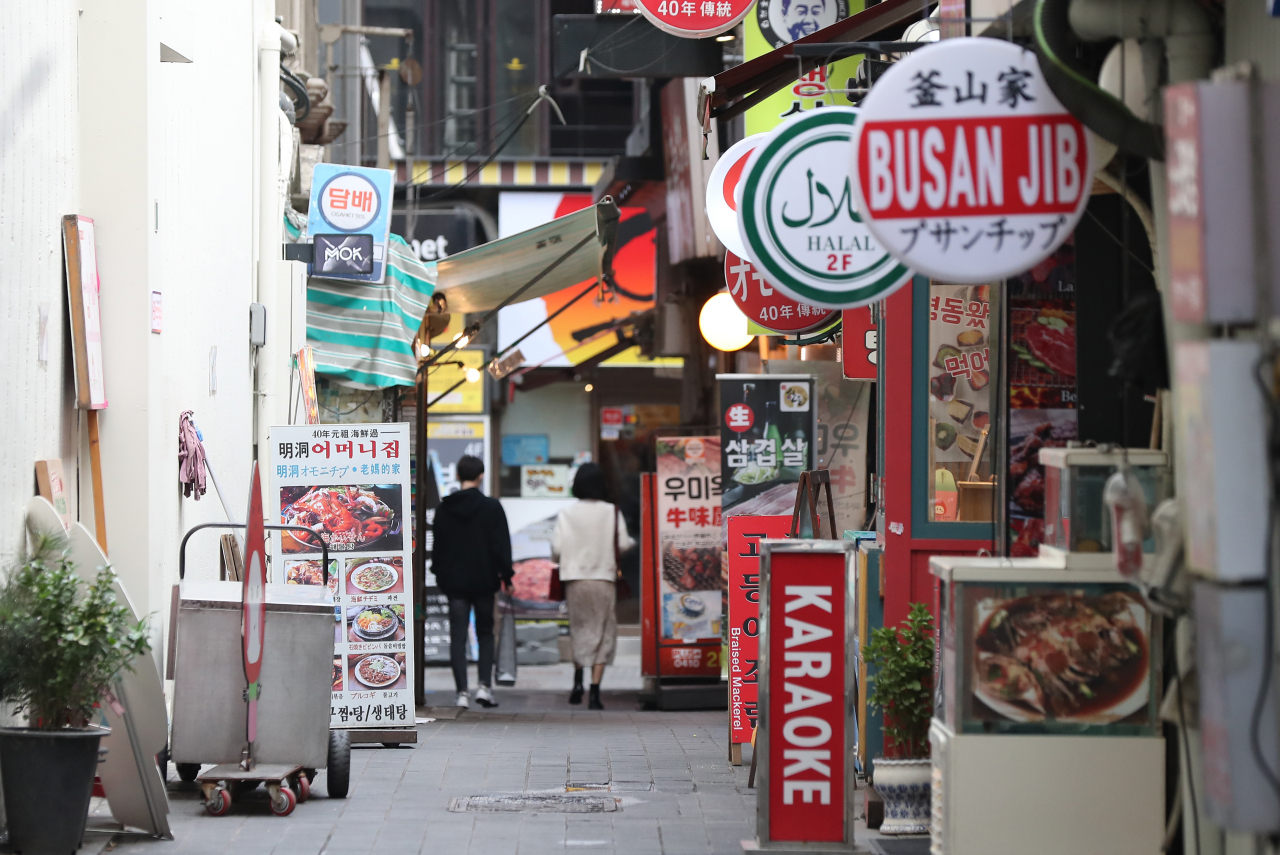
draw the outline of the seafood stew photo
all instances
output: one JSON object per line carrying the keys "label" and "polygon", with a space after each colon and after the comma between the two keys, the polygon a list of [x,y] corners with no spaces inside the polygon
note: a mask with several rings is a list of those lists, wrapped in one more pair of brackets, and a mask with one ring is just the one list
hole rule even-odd
{"label": "seafood stew photo", "polygon": [[1075,590],[1053,589],[1011,598],[985,596],[971,601],[974,635],[971,641],[972,716],[983,721],[1053,722],[1095,725],[1122,722],[1141,725],[1151,724],[1151,620],[1145,605],[1131,592],[1117,588],[1091,595]]}
{"label": "seafood stew photo", "polygon": [[403,547],[403,522],[400,512],[400,487],[384,485],[331,485],[310,487],[300,486],[283,487],[280,491],[281,520],[283,524],[303,527],[311,530],[313,534],[287,533],[282,538],[283,549],[287,554],[320,551],[322,540],[333,551],[363,551],[373,548],[397,550]]}
{"label": "seafood stew photo", "polygon": [[351,594],[364,594],[397,593],[404,591],[403,559],[399,556],[392,557],[376,557],[347,560],[347,576],[346,593]]}

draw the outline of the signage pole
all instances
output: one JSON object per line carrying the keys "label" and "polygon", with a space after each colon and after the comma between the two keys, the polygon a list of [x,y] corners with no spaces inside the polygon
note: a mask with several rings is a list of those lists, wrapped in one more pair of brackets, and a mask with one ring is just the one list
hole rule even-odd
{"label": "signage pole", "polygon": [[855,594],[850,582],[855,571],[856,543],[851,541],[771,540],[762,541],[760,576],[760,644],[759,721],[756,744],[757,782],[757,838],[741,842],[744,852],[800,853],[853,853],[856,732],[855,706],[844,699],[856,696],[857,639]]}

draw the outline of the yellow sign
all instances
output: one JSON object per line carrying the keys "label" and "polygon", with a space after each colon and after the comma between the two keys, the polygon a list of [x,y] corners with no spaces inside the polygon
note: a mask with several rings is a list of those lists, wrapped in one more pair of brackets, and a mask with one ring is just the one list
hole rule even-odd
{"label": "yellow sign", "polygon": [[[833,91],[853,88],[853,81],[861,54],[817,68],[745,112],[745,132],[747,136],[771,131],[785,119],[796,113],[828,106],[853,106],[846,91]],[[760,16],[786,15],[780,3],[760,5],[744,19],[744,56],[747,61],[759,57],[792,40],[792,32],[779,21],[769,28],[774,38],[767,38],[760,25]],[[803,36],[832,21],[816,18],[811,26],[805,27],[801,21],[794,33]],[[828,14],[845,17],[845,3],[832,0]],[[856,14],[864,9],[864,0],[852,0],[847,5],[849,14]],[[800,10],[799,4],[787,4]]]}
{"label": "yellow sign", "polygon": [[430,420],[427,425],[428,440],[445,439],[458,439],[462,440],[483,439],[485,435],[485,421],[446,421]]}
{"label": "yellow sign", "polygon": [[[485,355],[481,350],[469,349],[450,352],[440,362],[428,369],[427,394],[431,415],[447,414],[480,414],[485,412],[485,384],[484,379]],[[466,370],[475,368],[482,375],[475,383],[466,382]],[[461,384],[451,390],[461,380]]]}

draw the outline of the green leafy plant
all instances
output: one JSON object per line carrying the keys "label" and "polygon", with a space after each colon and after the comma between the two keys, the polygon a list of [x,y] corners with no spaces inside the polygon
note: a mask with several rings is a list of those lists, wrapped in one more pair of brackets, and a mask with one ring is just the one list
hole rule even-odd
{"label": "green leafy plant", "polygon": [[928,731],[933,705],[934,626],[932,616],[925,605],[915,602],[902,628],[886,627],[874,630],[864,648],[865,661],[877,670],[870,680],[872,689],[868,698],[869,705],[880,708],[884,716],[884,730],[888,739],[886,756],[913,758],[929,757]]}
{"label": "green leafy plant", "polygon": [[8,574],[0,588],[0,701],[15,705],[18,711],[27,713],[34,727],[47,730],[84,726],[120,671],[129,667],[132,660],[149,649],[145,621],[133,622],[127,607],[117,602],[113,587],[114,574],[107,566],[100,569],[91,584],[82,581],[66,554],[63,539],[33,534],[33,547]]}

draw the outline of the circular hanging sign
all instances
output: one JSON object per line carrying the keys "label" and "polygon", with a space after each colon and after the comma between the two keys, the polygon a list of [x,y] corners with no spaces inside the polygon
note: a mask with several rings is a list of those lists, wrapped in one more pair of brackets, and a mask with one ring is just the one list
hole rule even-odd
{"label": "circular hanging sign", "polygon": [[758,0],[756,10],[757,20],[761,34],[774,50],[797,40],[848,17],[849,12],[848,0],[768,0]]}
{"label": "circular hanging sign", "polygon": [[730,250],[726,252],[725,269],[726,285],[738,308],[749,319],[764,329],[783,335],[797,335],[819,330],[830,324],[838,313],[835,309],[816,307],[794,300],[765,280],[750,261],[738,256]]}
{"label": "circular hanging sign", "polygon": [[773,284],[798,301],[830,308],[849,308],[865,305],[886,297],[909,279],[912,273],[882,248],[864,224],[857,210],[848,171],[849,147],[859,113],[857,109],[830,107],[800,113],[780,125],[752,152],[738,189],[738,224],[747,256]]}
{"label": "circular hanging sign", "polygon": [[1082,124],[1061,105],[1045,82],[1034,53],[1007,42],[983,38],[954,38],[919,49],[887,69],[861,103],[861,119],[851,157],[859,208],[876,238],[904,264],[925,275],[960,284],[981,284],[1022,273],[1049,256],[1066,240],[1082,216],[1090,194],[1093,170],[1092,143]]}
{"label": "circular hanging sign", "polygon": [[706,210],[709,223],[713,231],[727,250],[738,256],[745,254],[738,228],[736,189],[751,153],[768,134],[755,134],[738,141],[721,155],[714,165],[708,180],[706,195]]}
{"label": "circular hanging sign", "polygon": [[736,26],[749,12],[755,0],[634,0],[635,4],[646,18],[660,29],[677,36],[688,38],[703,38],[718,35]]}
{"label": "circular hanging sign", "polygon": [[334,229],[343,232],[354,232],[363,229],[377,218],[380,210],[380,197],[373,183],[363,175],[353,172],[344,172],[336,175],[323,185],[320,194],[320,213],[323,220]]}

